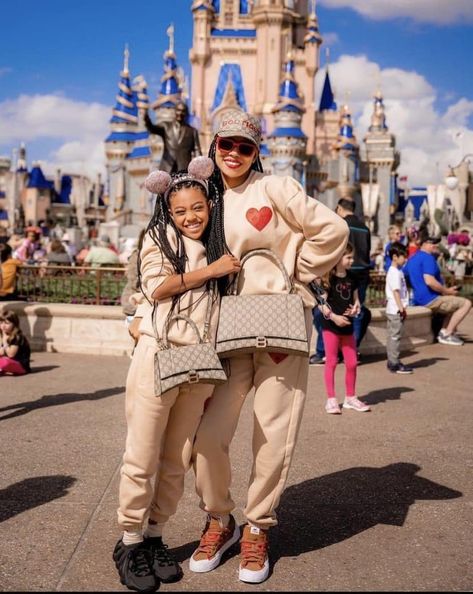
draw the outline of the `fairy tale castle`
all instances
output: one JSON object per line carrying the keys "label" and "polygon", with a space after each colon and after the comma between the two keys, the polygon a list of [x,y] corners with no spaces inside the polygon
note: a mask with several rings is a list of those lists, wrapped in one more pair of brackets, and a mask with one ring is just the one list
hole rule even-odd
{"label": "fairy tale castle", "polygon": [[378,88],[374,96],[371,123],[361,146],[355,135],[349,105],[345,103],[339,108],[335,99],[327,65],[321,97],[316,97],[314,80],[319,69],[322,38],[319,29],[315,0],[194,0],[189,4],[193,14],[193,45],[189,53],[191,68],[190,98],[174,50],[174,31],[172,26],[168,28],[169,47],[164,56],[164,72],[156,100],[150,101],[146,82],[141,75],[132,80],[129,68],[129,53],[127,48],[110,125],[111,131],[105,142],[107,165],[106,199],[110,218],[141,226],[150,218],[151,198],[142,184],[150,170],[158,167],[163,148],[161,139],[147,133],[143,120],[146,110],[153,109],[155,121],[172,120],[175,104],[183,98],[188,103],[194,126],[199,130],[202,149],[205,154],[222,117],[230,109],[242,109],[260,117],[264,136],[261,154],[265,170],[280,175],[292,175],[305,186],[309,195],[315,195],[332,209],[340,197],[351,196],[357,203],[357,213],[364,216],[376,235],[384,237],[391,218],[397,207],[396,172],[400,160],[395,141],[387,126],[382,93]]}

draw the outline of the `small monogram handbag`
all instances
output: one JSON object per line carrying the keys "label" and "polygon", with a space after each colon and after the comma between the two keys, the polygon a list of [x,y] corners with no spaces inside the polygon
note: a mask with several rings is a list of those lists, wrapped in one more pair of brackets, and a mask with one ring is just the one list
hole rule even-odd
{"label": "small monogram handbag", "polygon": [[[213,284],[209,292],[203,336],[201,337],[198,327],[192,319],[184,315],[175,315],[169,318],[164,325],[162,340],[159,338],[154,317],[154,327],[159,350],[155,354],[154,366],[155,374],[155,394],[158,396],[175,387],[185,384],[203,383],[214,384],[224,383],[227,379],[226,375],[215,349],[208,340],[213,293]],[[176,320],[183,320],[191,326],[198,339],[196,344],[175,347],[171,347],[168,342],[168,332],[170,324]]]}
{"label": "small monogram handbag", "polygon": [[[246,253],[241,260],[241,268],[234,280],[233,293],[222,297],[216,343],[217,354],[224,358],[234,354],[259,351],[304,355],[309,355],[309,348],[303,303],[300,295],[294,293],[294,288],[284,264],[276,254],[268,249],[256,249]],[[259,295],[237,295],[239,276],[247,259],[257,255],[265,256],[273,260],[279,268],[285,280],[286,293]]]}

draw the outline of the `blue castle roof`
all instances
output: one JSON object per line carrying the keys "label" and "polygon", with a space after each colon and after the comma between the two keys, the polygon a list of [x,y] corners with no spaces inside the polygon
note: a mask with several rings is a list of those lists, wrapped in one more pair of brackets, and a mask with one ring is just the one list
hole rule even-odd
{"label": "blue castle roof", "polygon": [[321,99],[319,107],[319,111],[327,111],[325,110],[337,111],[337,105],[334,99],[334,95],[331,86],[329,73],[327,68],[326,72],[323,88]]}
{"label": "blue castle roof", "polygon": [[176,57],[173,51],[169,49],[164,53],[164,73],[161,79],[161,85],[158,97],[153,106],[154,109],[165,107],[166,108],[174,108],[182,99],[182,90],[178,81]]}
{"label": "blue castle roof", "polygon": [[136,97],[131,88],[130,79],[128,70],[123,70],[121,74],[118,93],[116,97],[116,104],[112,111],[113,115],[110,121],[112,123],[138,123],[138,112],[136,104]]}
{"label": "blue castle roof", "polygon": [[29,175],[27,186],[29,188],[46,189],[50,190],[54,188],[54,183],[46,179],[39,165],[35,165],[32,169]]}

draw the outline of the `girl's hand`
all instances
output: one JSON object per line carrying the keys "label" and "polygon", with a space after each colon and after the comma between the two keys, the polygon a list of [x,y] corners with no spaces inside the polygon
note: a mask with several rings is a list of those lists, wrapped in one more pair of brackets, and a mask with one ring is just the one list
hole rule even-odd
{"label": "girl's hand", "polygon": [[344,315],[351,317],[355,317],[360,313],[361,309],[360,303],[359,302],[355,302],[354,304],[350,306],[345,310]]}
{"label": "girl's hand", "polygon": [[332,313],[331,319],[336,325],[340,327],[344,327],[348,326],[352,323],[351,322],[345,315],[333,314]]}
{"label": "girl's hand", "polygon": [[239,271],[241,267],[240,262],[237,258],[231,255],[227,254],[221,257],[216,261],[209,265],[211,269],[212,278],[217,278],[225,276],[229,274],[235,273]]}

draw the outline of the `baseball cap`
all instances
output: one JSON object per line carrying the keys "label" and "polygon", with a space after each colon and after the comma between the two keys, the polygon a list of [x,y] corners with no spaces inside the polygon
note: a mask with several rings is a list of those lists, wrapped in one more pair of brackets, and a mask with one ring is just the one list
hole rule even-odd
{"label": "baseball cap", "polygon": [[217,134],[220,137],[234,137],[239,136],[247,139],[257,146],[260,144],[262,135],[260,122],[258,118],[242,111],[234,110],[226,113],[222,118]]}

